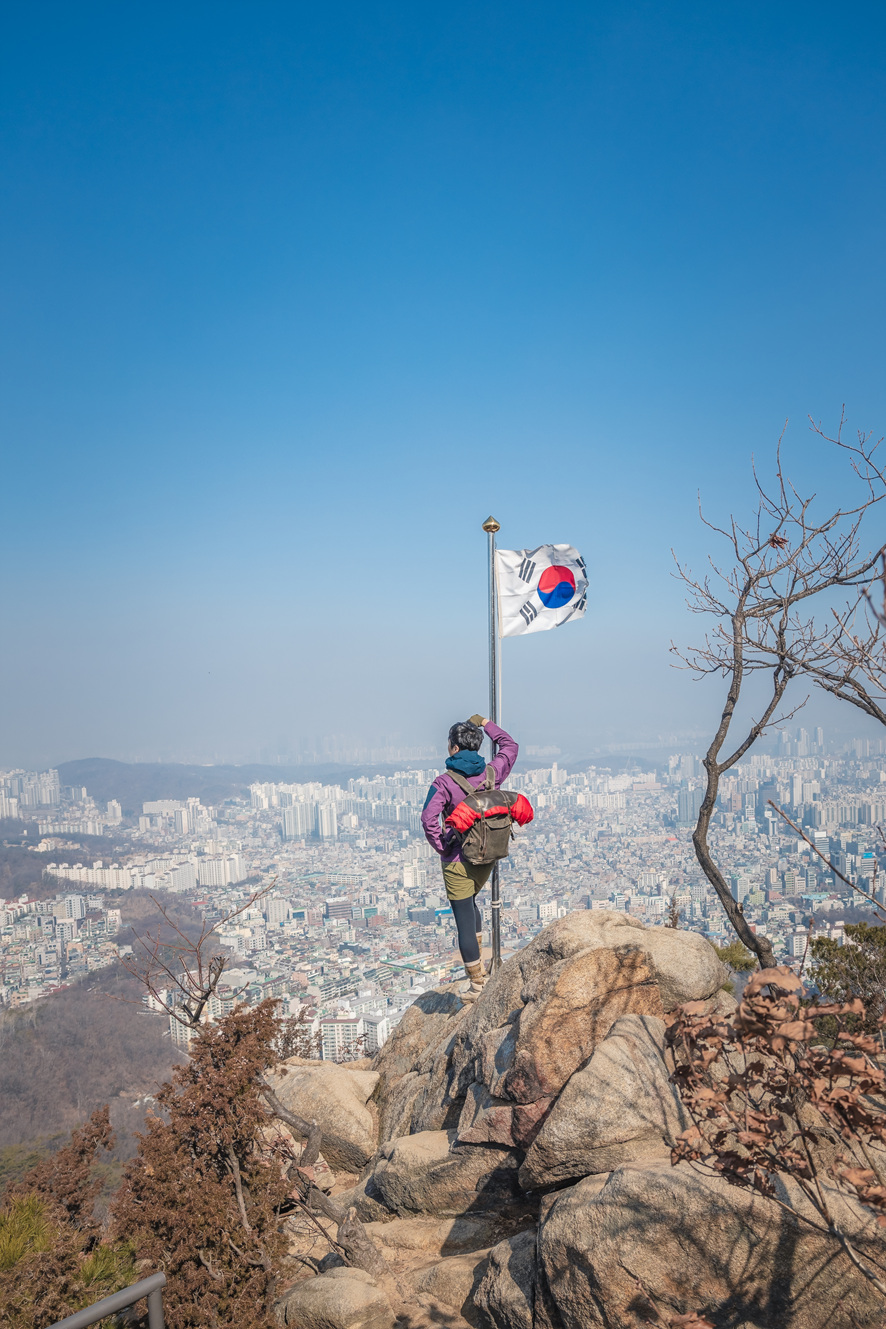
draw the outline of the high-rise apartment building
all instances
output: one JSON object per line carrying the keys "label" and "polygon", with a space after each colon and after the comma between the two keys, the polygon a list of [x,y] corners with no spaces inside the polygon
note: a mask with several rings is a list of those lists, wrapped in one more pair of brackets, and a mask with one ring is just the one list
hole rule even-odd
{"label": "high-rise apartment building", "polygon": [[280,927],[288,920],[291,910],[287,900],[279,898],[267,899],[264,908],[264,917],[269,927]]}
{"label": "high-rise apartment building", "polygon": [[55,769],[42,773],[28,772],[19,777],[19,800],[22,807],[54,806],[60,803],[60,787],[58,773]]}
{"label": "high-rise apartment building", "polygon": [[403,885],[405,890],[411,894],[423,890],[426,885],[427,872],[424,866],[417,863],[406,863],[403,869]]}
{"label": "high-rise apartment building", "polygon": [[242,856],[238,853],[227,856],[206,856],[197,860],[196,869],[197,880],[200,886],[220,886],[241,881],[246,875],[245,867]]}
{"label": "high-rise apartment building", "polygon": [[364,1033],[364,1022],[362,1017],[346,1016],[348,1017],[330,1017],[320,1020],[320,1034],[323,1059],[332,1061],[345,1059],[359,1050]]}
{"label": "high-rise apartment building", "polygon": [[282,835],[284,840],[302,839],[313,834],[317,826],[317,805],[313,803],[298,802],[282,810]]}
{"label": "high-rise apartment building", "polygon": [[678,809],[677,816],[678,824],[682,826],[690,826],[696,823],[703,796],[702,790],[698,788],[679,789],[678,796]]}
{"label": "high-rise apartment building", "polygon": [[751,889],[751,883],[748,877],[741,873],[731,873],[728,878],[731,893],[734,899],[740,904],[746,899]]}
{"label": "high-rise apartment building", "polygon": [[362,1016],[364,1031],[364,1039],[363,1050],[366,1055],[371,1055],[380,1050],[387,1040],[391,1031],[391,1023],[389,1017],[379,1013],[367,1013]]}
{"label": "high-rise apartment building", "polygon": [[195,889],[197,884],[197,877],[195,865],[188,861],[176,865],[170,869],[169,876],[170,890],[177,892],[183,892]]}
{"label": "high-rise apartment building", "polygon": [[318,832],[321,839],[335,839],[338,835],[338,829],[337,810],[334,804],[320,804],[318,811]]}

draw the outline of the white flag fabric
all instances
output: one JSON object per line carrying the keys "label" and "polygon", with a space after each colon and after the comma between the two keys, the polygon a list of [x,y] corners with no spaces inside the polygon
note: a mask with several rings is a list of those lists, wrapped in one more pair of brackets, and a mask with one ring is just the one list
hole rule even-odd
{"label": "white flag fabric", "polygon": [[531,550],[496,550],[500,632],[503,637],[547,630],[581,618],[585,614],[588,583],[585,562],[576,549],[566,544],[540,546]]}

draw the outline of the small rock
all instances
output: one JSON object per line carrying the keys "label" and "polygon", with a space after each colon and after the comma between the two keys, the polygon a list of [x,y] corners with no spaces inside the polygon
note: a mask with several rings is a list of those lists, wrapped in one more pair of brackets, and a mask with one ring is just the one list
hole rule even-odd
{"label": "small rock", "polygon": [[373,1172],[369,1172],[357,1184],[336,1194],[332,1197],[345,1213],[352,1206],[356,1211],[356,1217],[363,1223],[378,1222],[390,1222],[395,1216],[384,1202],[375,1184]]}
{"label": "small rock", "polygon": [[317,1119],[325,1133],[339,1137],[354,1149],[353,1159],[337,1159],[328,1139],[324,1140],[324,1153],[333,1167],[356,1163],[362,1167],[373,1155],[376,1148],[376,1119],[366,1105],[379,1079],[376,1071],[352,1070],[345,1066],[322,1062],[296,1065],[286,1063],[270,1077],[274,1091],[284,1106],[307,1122]]}
{"label": "small rock", "polygon": [[534,1229],[519,1234],[495,1246],[490,1253],[488,1263],[475,1294],[476,1304],[496,1329],[533,1329],[537,1275],[536,1256],[537,1235]]}
{"label": "small rock", "polygon": [[705,999],[714,995],[728,978],[728,971],[717,955],[712,945],[698,933],[663,927],[650,927],[645,929],[641,944],[651,961],[657,980],[665,1013],[686,1002]]}
{"label": "small rock", "polygon": [[384,1294],[369,1275],[358,1269],[340,1266],[298,1284],[278,1302],[277,1315],[282,1323],[300,1329],[393,1329],[396,1321],[393,1309]]}
{"label": "small rock", "polygon": [[488,1263],[488,1250],[445,1258],[418,1274],[414,1281],[415,1290],[430,1296],[455,1310],[471,1325],[478,1326],[484,1323],[475,1305],[475,1295]]}
{"label": "small rock", "polygon": [[336,1249],[327,1253],[323,1258],[318,1261],[317,1266],[319,1273],[325,1273],[338,1268],[343,1268],[347,1267],[345,1261]]}
{"label": "small rock", "polygon": [[456,1131],[428,1131],[401,1138],[385,1148],[386,1155],[376,1165],[372,1180],[385,1205],[398,1214],[425,1213],[447,1216],[496,1207],[519,1192],[517,1178],[518,1156],[514,1151],[471,1146],[455,1149]]}
{"label": "small rock", "polygon": [[708,1014],[730,1017],[734,1014],[738,1007],[739,1003],[735,996],[721,988],[707,1000],[706,1007]]}
{"label": "small rock", "polygon": [[524,1149],[528,1148],[540,1129],[554,1101],[553,1097],[546,1097],[531,1104],[515,1104],[507,1100],[494,1098],[483,1084],[472,1084],[469,1089],[457,1127],[459,1144],[480,1144],[491,1143]]}

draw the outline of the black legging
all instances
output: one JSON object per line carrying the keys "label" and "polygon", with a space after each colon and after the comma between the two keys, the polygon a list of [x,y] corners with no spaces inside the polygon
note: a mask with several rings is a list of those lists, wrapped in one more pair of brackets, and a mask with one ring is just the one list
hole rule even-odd
{"label": "black legging", "polygon": [[458,945],[464,964],[475,963],[480,960],[480,951],[476,935],[482,930],[482,917],[474,897],[450,901],[458,933]]}

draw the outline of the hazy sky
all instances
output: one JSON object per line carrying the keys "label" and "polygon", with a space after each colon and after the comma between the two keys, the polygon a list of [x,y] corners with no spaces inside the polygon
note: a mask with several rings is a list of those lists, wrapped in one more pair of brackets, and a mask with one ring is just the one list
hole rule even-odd
{"label": "hazy sky", "polygon": [[884,432],[884,8],[876,3],[393,3],[36,3],[5,7],[0,45],[2,336],[2,766],[89,756],[247,759],[326,734],[427,743],[455,718],[485,706],[485,540],[479,523],[494,511],[505,547],[570,541],[585,553],[592,580],[584,623],[505,643],[504,719],[528,742],[581,750],[595,743],[703,728],[716,693],[670,670],[666,643],[694,635],[670,572],[670,545],[699,563],[706,548],[694,507],[699,486],[717,515],[750,507],[749,454],[768,459],[786,416],[792,470],[831,493],[830,464],[806,425],[807,412],[833,426],[845,400],[851,425]]}

